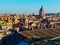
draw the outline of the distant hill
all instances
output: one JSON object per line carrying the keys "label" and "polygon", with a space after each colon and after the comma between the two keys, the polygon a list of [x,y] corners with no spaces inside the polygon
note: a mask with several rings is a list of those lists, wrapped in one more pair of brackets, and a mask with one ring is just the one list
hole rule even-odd
{"label": "distant hill", "polygon": [[46,13],[46,16],[55,15],[60,15],[60,13]]}

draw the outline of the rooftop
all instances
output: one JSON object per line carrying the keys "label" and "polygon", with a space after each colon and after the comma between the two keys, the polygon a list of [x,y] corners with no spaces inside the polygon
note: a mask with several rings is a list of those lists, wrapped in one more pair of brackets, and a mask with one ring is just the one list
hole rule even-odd
{"label": "rooftop", "polygon": [[19,32],[19,34],[25,36],[27,38],[33,37],[38,38],[49,36],[52,37],[59,37],[60,35],[60,28],[52,28],[54,29],[50,28],[52,29],[45,29],[39,30],[27,31]]}

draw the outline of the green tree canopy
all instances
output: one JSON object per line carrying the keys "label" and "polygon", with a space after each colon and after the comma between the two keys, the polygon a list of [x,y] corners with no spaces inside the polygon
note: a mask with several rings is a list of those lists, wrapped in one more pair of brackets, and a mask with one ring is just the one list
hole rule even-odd
{"label": "green tree canopy", "polygon": [[1,23],[0,21],[0,26],[6,26],[7,24],[7,22],[2,21]]}

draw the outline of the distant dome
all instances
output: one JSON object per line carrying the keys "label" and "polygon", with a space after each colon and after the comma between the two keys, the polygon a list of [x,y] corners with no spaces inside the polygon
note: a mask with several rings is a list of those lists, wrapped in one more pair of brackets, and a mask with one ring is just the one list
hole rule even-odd
{"label": "distant dome", "polygon": [[39,14],[42,19],[45,15],[45,13],[42,5],[39,11]]}

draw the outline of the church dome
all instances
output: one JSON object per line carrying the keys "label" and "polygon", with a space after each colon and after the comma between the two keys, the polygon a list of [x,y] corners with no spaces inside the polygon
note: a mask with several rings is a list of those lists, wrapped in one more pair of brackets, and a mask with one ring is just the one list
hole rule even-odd
{"label": "church dome", "polygon": [[42,19],[45,15],[45,13],[42,5],[39,11],[39,14]]}

